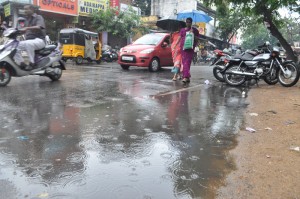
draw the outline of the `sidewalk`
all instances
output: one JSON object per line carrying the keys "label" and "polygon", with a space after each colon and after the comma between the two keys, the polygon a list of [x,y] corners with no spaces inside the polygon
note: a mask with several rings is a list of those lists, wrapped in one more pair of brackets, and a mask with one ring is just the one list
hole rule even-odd
{"label": "sidewalk", "polygon": [[[273,87],[260,82],[259,87],[253,86],[249,94],[248,99],[250,104],[246,112],[246,121],[243,129],[247,127],[255,128],[256,132],[252,133],[242,129],[238,138],[238,145],[229,155],[235,159],[237,169],[227,176],[225,186],[220,189],[218,193],[219,198],[234,198],[238,199],[261,198],[299,198],[300,194],[300,152],[294,147],[300,147],[300,82],[293,87],[289,88],[282,87],[279,83]],[[250,113],[257,113],[259,116],[250,116]]]}

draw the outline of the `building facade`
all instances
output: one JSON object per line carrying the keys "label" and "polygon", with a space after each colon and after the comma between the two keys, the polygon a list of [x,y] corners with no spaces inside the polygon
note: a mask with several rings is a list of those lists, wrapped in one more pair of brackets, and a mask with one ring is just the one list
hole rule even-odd
{"label": "building facade", "polygon": [[226,42],[221,41],[217,32],[216,31],[217,22],[215,10],[212,9],[204,6],[200,1],[194,0],[151,0],[151,16],[155,17],[158,19],[172,17],[176,17],[177,14],[184,10],[200,10],[204,12],[211,17],[212,17],[212,20],[208,23],[199,23],[193,24],[197,26],[200,33],[207,42],[207,40],[215,44],[219,48],[223,48],[229,44]]}
{"label": "building facade", "polygon": [[162,18],[172,16],[175,14],[175,15],[179,12],[183,10],[192,9],[197,9],[197,1],[195,0],[151,0],[151,15],[154,15],[160,17],[158,18]]}
{"label": "building facade", "polygon": [[[89,15],[94,12],[103,11],[110,7],[126,10],[127,6],[132,4],[132,0],[0,0],[0,4],[2,7],[1,19],[0,17],[1,22],[5,21],[9,27],[17,27],[17,21],[18,17],[24,17],[24,5],[28,4],[32,4],[36,6],[37,12],[43,16],[45,20],[47,33],[50,36],[51,40],[56,41],[58,38],[58,33],[60,29],[67,28],[80,28],[85,29],[90,31],[94,31],[91,25],[91,21]],[[102,40],[105,44],[112,43],[116,40],[115,36],[107,32],[103,32]],[[137,14],[140,14],[140,10],[134,6],[134,10],[136,10]],[[123,43],[127,44],[127,39],[124,39]],[[121,44],[114,44],[119,46],[123,44]]]}

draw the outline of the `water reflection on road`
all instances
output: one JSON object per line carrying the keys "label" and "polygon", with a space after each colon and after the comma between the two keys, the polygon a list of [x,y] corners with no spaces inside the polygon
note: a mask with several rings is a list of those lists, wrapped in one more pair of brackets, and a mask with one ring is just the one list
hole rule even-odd
{"label": "water reflection on road", "polygon": [[[39,88],[28,90],[19,89],[13,94],[8,95],[9,91],[1,97],[0,114],[4,116],[0,123],[0,184],[6,189],[0,193],[6,198],[42,197],[57,198],[162,198],[180,198],[213,197],[215,193],[215,188],[222,183],[222,179],[234,166],[227,154],[227,150],[235,146],[235,135],[243,120],[243,109],[246,105],[240,89],[223,86],[211,86],[201,85],[171,92],[149,95],[139,88],[139,82],[124,82],[110,85],[111,94],[104,97],[92,92],[80,94],[75,89],[65,85],[52,86],[53,91],[38,93],[39,89],[43,90],[45,85],[39,83]],[[32,101],[20,96],[35,96]]]}

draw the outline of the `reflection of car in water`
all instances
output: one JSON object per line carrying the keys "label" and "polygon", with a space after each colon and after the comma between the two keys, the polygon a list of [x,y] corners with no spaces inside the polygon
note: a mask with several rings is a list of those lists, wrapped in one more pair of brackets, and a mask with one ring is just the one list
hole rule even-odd
{"label": "reflection of car in water", "polygon": [[118,62],[123,69],[127,69],[131,66],[148,67],[150,71],[156,72],[163,66],[172,66],[173,64],[171,49],[170,42],[170,35],[166,33],[152,33],[143,36],[137,40],[133,43],[120,49],[119,57]]}

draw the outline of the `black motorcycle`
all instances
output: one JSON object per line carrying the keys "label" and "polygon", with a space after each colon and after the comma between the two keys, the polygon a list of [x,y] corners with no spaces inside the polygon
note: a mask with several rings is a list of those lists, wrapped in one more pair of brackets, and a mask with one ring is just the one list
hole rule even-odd
{"label": "black motorcycle", "polygon": [[112,49],[106,49],[108,50],[103,50],[102,53],[102,57],[101,59],[106,62],[113,62],[118,60],[118,52],[117,54],[116,50]]}
{"label": "black motorcycle", "polygon": [[244,60],[240,61],[236,60],[236,62],[231,60],[224,73],[224,79],[229,85],[236,86],[242,85],[245,81],[255,79],[253,80],[259,81],[257,80],[262,79],[267,83],[271,85],[275,84],[279,81],[281,85],[286,87],[290,87],[294,85],[298,82],[299,78],[299,72],[298,68],[294,62],[289,60],[285,60],[281,59],[280,54],[280,50],[278,47],[274,47],[272,51],[263,53],[256,55],[253,59],[249,60]]}
{"label": "black motorcycle", "polygon": [[213,65],[214,66],[213,70],[213,74],[216,79],[222,82],[225,82],[224,75],[225,72],[227,68],[228,67],[234,64],[234,65],[239,64],[244,61],[248,61],[253,59],[254,57],[260,53],[260,51],[256,50],[249,50],[239,55],[235,55],[232,59],[232,57],[226,54],[222,55],[224,56],[219,56]]}

